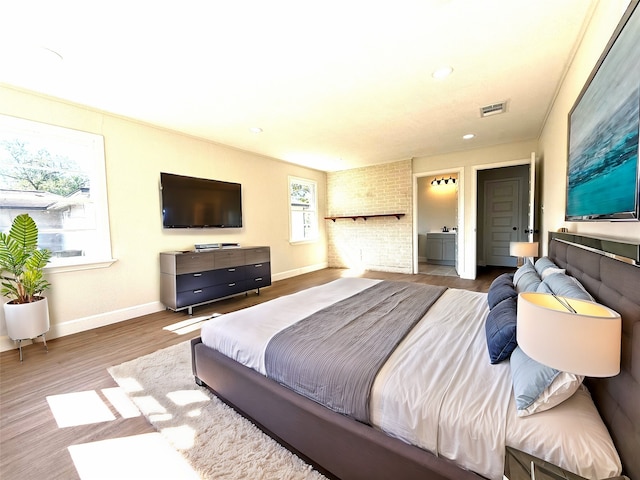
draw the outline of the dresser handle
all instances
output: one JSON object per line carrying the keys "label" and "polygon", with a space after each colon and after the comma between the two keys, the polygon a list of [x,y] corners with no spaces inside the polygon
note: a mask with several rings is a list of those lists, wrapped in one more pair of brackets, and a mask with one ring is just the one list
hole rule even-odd
{"label": "dresser handle", "polygon": [[232,287],[236,285],[235,283],[232,283],[227,285],[230,287]]}
{"label": "dresser handle", "polygon": [[193,274],[194,277],[198,277],[202,276],[202,273],[197,273]]}
{"label": "dresser handle", "polygon": [[256,282],[264,280],[261,278],[263,277],[260,277],[255,279]]}
{"label": "dresser handle", "polygon": [[255,267],[256,268],[262,267],[264,265],[260,264],[256,264]]}
{"label": "dresser handle", "polygon": [[235,268],[232,268],[228,269],[228,272],[235,272],[236,270]]}
{"label": "dresser handle", "polygon": [[199,290],[194,290],[193,293],[196,294],[202,293],[202,289],[197,289]]}

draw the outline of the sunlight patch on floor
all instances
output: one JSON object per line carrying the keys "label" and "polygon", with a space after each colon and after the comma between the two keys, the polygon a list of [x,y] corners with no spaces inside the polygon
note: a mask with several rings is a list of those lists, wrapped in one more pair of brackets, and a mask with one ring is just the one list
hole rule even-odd
{"label": "sunlight patch on floor", "polygon": [[191,427],[187,425],[181,425],[183,426],[165,428],[161,429],[161,433],[168,439],[174,447],[183,450],[191,449],[194,446],[195,442],[196,431]]}
{"label": "sunlight patch on floor", "polygon": [[100,390],[110,403],[118,412],[123,418],[132,418],[140,416],[141,414],[140,410],[135,405],[126,394],[122,388],[118,387],[114,387]]}
{"label": "sunlight patch on floor", "polygon": [[152,433],[106,440],[70,446],[69,451],[81,480],[143,479],[173,479],[188,480],[200,478],[185,459],[167,443],[160,433]]}
{"label": "sunlight patch on floor", "polygon": [[100,397],[96,391],[84,391],[57,395],[47,396],[46,399],[57,423],[59,428],[113,421],[115,417],[107,405]]}
{"label": "sunlight patch on floor", "polygon": [[182,321],[163,327],[163,329],[174,333],[178,335],[183,335],[200,329],[201,325],[206,321],[210,319],[222,315],[218,313],[213,313],[215,314],[198,317],[192,317]]}
{"label": "sunlight patch on floor", "polygon": [[176,405],[183,406],[189,405],[194,403],[209,402],[210,400],[209,396],[200,390],[180,390],[167,393],[167,397]]}

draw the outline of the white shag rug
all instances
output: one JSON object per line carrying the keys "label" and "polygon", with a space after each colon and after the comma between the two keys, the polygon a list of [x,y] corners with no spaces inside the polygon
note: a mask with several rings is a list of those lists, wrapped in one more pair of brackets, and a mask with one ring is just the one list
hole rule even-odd
{"label": "white shag rug", "polygon": [[225,404],[205,388],[196,385],[192,374],[190,346],[188,341],[107,369],[110,374],[156,429],[189,463],[202,479],[265,479],[320,480],[326,478],[301,459],[281,446],[246,419]]}

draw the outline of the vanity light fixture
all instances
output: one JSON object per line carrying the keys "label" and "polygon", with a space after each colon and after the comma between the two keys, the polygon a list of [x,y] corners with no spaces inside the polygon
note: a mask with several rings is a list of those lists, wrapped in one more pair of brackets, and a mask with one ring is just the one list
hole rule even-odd
{"label": "vanity light fixture", "polygon": [[450,177],[445,179],[443,176],[441,179],[434,178],[431,183],[431,185],[441,185],[442,183],[447,184],[451,183],[454,184],[456,183],[456,179],[450,176]]}

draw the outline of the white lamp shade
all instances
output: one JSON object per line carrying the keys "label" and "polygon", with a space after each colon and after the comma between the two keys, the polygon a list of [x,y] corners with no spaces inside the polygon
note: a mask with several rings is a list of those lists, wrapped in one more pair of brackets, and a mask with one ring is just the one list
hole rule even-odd
{"label": "white lamp shade", "polygon": [[517,315],[517,343],[528,356],[541,363],[561,371],[587,376],[604,377],[617,375],[620,371],[621,319],[618,313],[602,305],[589,301],[560,297],[560,301],[566,301],[577,313],[568,311],[557,298],[549,293],[519,293]]}
{"label": "white lamp shade", "polygon": [[510,256],[519,257],[537,257],[539,252],[538,242],[510,242]]}

